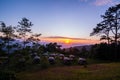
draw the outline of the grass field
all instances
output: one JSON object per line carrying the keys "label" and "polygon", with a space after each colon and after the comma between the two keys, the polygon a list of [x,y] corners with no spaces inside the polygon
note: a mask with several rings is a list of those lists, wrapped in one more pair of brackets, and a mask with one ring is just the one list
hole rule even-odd
{"label": "grass field", "polygon": [[120,80],[120,63],[106,63],[102,64],[92,64],[87,66],[89,67],[85,68],[82,66],[68,66],[56,67],[52,67],[47,69],[41,70],[29,71],[17,73],[16,75],[19,80]]}

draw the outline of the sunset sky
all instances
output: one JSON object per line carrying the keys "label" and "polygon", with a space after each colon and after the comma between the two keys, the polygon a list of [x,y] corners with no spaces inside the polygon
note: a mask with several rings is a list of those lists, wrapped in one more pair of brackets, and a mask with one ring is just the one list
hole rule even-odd
{"label": "sunset sky", "polygon": [[114,5],[120,3],[120,0],[0,0],[0,21],[4,21],[7,25],[12,25],[14,26],[18,25],[18,21],[19,21],[24,17],[28,18],[34,25],[32,27],[33,32],[36,33],[40,33],[42,34],[41,38],[41,42],[57,42],[62,44],[71,46],[74,45],[80,45],[89,44],[98,43],[99,38],[95,36],[96,37],[91,37],[89,36],[92,31],[92,30],[96,25],[98,23],[102,20],[101,19],[100,15],[104,14],[105,12],[108,8],[109,7]]}

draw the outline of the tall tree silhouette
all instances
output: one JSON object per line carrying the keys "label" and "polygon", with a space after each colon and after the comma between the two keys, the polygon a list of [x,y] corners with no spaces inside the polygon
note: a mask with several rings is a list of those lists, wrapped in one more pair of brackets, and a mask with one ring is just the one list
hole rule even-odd
{"label": "tall tree silhouette", "polygon": [[40,40],[39,36],[40,37],[42,34],[41,34],[35,33],[37,34],[32,34],[27,40],[34,43],[38,43]]}
{"label": "tall tree silhouette", "polygon": [[41,34],[39,34],[35,33],[37,34],[32,34],[27,40],[28,42],[32,42],[33,46],[32,44],[33,49],[37,51],[40,46],[40,44],[39,43]]}
{"label": "tall tree silhouette", "polygon": [[120,35],[119,31],[120,33],[120,4],[117,5],[112,7],[111,7],[108,9],[114,17],[113,20],[113,24],[112,22],[113,26],[111,28],[113,35],[114,33],[114,38],[116,45],[118,43],[119,33]]}
{"label": "tall tree silhouette", "polygon": [[[105,34],[101,36],[101,39],[107,39],[109,44],[110,40],[114,41],[113,40],[115,41],[113,42],[117,44],[118,43],[118,39],[120,36],[119,37],[120,31],[120,4],[117,5],[112,7],[107,8],[109,9],[107,10],[106,10],[105,14],[101,16],[103,19],[103,21],[98,24],[97,25],[94,29],[93,27],[93,31],[90,35],[92,36],[98,34]],[[111,33],[111,37],[110,35]]]}
{"label": "tall tree silhouette", "polygon": [[8,53],[9,55],[9,51],[10,47],[9,44],[10,42],[8,41],[13,40],[11,39],[15,37],[14,31],[15,33],[14,27],[10,25],[11,26],[5,26],[7,25],[3,22],[1,22],[0,27],[0,31],[3,35],[4,38],[5,36],[4,41],[6,45],[7,42]]}
{"label": "tall tree silhouette", "polygon": [[48,52],[58,52],[61,46],[61,45],[56,44],[58,43],[50,43],[45,45],[47,46],[46,47]]}
{"label": "tall tree silhouette", "polygon": [[26,40],[29,32],[30,34],[31,32],[31,26],[33,26],[32,22],[31,22],[26,18],[22,18],[22,19],[19,23],[18,21],[19,25],[17,27],[17,32],[19,33],[19,37],[23,39],[24,41],[24,47],[25,49]]}
{"label": "tall tree silhouette", "polygon": [[100,35],[101,35],[100,41],[101,40],[107,40],[108,44],[110,43],[111,38],[109,34],[110,34],[110,29],[108,24],[104,21],[102,22],[101,22],[98,24],[97,25],[95,29],[94,27],[92,34],[91,32],[90,36],[97,35],[95,34]]}

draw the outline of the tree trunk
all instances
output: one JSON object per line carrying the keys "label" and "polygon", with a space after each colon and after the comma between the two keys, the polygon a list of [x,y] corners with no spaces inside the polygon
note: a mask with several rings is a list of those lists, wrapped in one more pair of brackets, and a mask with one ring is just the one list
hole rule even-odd
{"label": "tree trunk", "polygon": [[116,16],[115,20],[116,18],[115,25],[115,44],[117,45],[118,32],[118,24],[117,26],[118,22],[117,20],[118,16],[117,11],[116,12]]}

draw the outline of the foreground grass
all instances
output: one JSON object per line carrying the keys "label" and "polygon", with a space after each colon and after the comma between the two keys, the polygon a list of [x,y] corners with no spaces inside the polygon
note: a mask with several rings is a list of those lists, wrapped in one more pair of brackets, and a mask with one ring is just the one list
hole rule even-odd
{"label": "foreground grass", "polygon": [[23,80],[120,80],[120,63],[107,63],[103,64],[95,64],[89,65],[87,66],[89,67],[85,68],[82,66],[66,66],[58,67],[50,68],[43,70],[29,71],[18,73],[16,75],[18,79]]}

